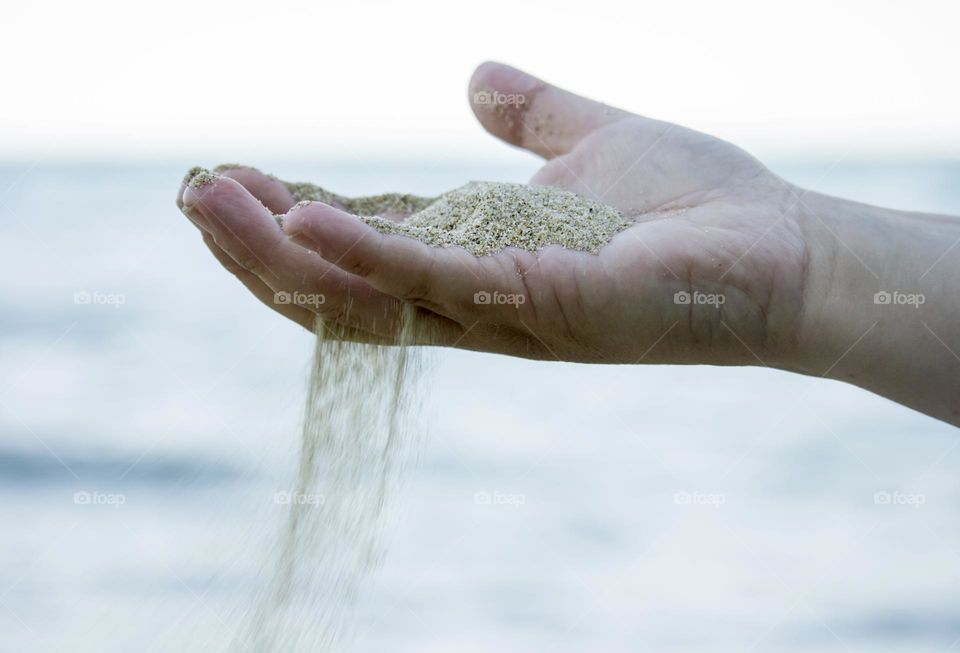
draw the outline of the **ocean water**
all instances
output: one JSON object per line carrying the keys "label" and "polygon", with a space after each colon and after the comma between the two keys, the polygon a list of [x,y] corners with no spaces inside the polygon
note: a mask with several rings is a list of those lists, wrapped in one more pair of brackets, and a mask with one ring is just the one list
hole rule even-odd
{"label": "ocean water", "polygon": [[[452,351],[442,352],[430,402],[431,437],[407,488],[385,567],[369,585],[359,607],[353,653],[840,651],[960,651],[960,431],[853,387],[769,370],[698,367],[608,367],[536,362]],[[43,161],[0,165],[0,428],[0,653],[242,651],[240,619],[263,577],[273,531],[284,511],[277,497],[292,481],[311,337],[260,305],[210,258],[196,231],[172,203],[184,165],[58,164]],[[960,162],[823,162],[777,165],[778,171],[802,185],[868,202],[960,214]],[[315,180],[347,193],[399,189],[433,194],[471,179],[524,180],[534,166],[334,162],[264,166],[289,179]]]}

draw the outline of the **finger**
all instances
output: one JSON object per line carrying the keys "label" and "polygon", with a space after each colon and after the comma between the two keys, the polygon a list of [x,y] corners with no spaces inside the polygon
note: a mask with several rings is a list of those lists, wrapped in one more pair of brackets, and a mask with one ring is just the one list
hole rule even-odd
{"label": "finger", "polygon": [[461,270],[453,271],[445,287],[432,283],[438,274],[437,259],[444,250],[429,247],[415,239],[399,236],[386,236],[352,215],[323,203],[314,202],[297,208],[287,214],[283,229],[293,240],[319,253],[322,257],[344,270],[361,278],[374,287],[405,301],[427,305],[443,305],[451,289],[461,277],[472,272],[473,262],[465,259]]}
{"label": "finger", "polygon": [[[200,173],[205,171],[205,169],[199,166],[194,166],[187,171],[181,182],[177,192],[176,203],[177,207],[183,211],[184,207],[183,198],[185,192],[194,178]],[[189,214],[187,217],[190,218]]]}
{"label": "finger", "polygon": [[283,229],[292,239],[313,250],[343,270],[362,279],[379,291],[455,320],[464,313],[463,307],[473,303],[474,294],[485,285],[499,284],[503,281],[490,271],[498,264],[491,259],[486,264],[461,248],[445,248],[431,247],[415,239],[398,235],[385,235],[353,216],[321,202],[297,207],[287,214]]}
{"label": "finger", "polygon": [[291,304],[277,302],[275,292],[254,275],[240,266],[223,250],[217,245],[209,234],[204,233],[203,240],[214,256],[226,269],[236,276],[251,293],[265,305],[310,331],[315,332],[322,330],[326,337],[360,343],[385,345],[397,343],[394,339],[377,336],[353,327],[326,320],[312,312]]}
{"label": "finger", "polygon": [[262,278],[277,280],[281,276],[273,269],[284,252],[280,249],[284,244],[283,232],[267,209],[234,180],[207,172],[203,172],[194,176],[183,194],[183,210],[205,230],[212,235],[216,243],[245,268]]}
{"label": "finger", "polygon": [[[258,278],[275,293],[286,293],[285,298],[328,319],[344,323],[379,335],[390,336],[396,332],[399,301],[375,290],[360,279],[349,274],[289,240],[269,211],[235,180],[208,174],[207,178],[196,177],[184,193],[184,209],[238,265]],[[205,183],[197,184],[199,178]]]}
{"label": "finger", "polygon": [[[277,303],[276,298],[276,293],[258,277],[241,266],[215,242],[213,236],[202,228],[196,223],[201,233],[203,241],[214,257],[250,291],[261,302],[289,319],[309,330],[313,330],[316,315],[305,309],[288,303]],[[182,204],[183,189],[189,182],[191,177],[195,172],[191,171],[187,176],[178,196],[178,204]],[[189,217],[195,212],[185,212]]]}
{"label": "finger", "polygon": [[221,175],[235,180],[272,212],[276,214],[284,214],[297,202],[284,182],[255,168],[233,164],[225,164],[217,167],[213,170]]}
{"label": "finger", "polygon": [[217,260],[232,274],[259,300],[264,304],[284,316],[309,330],[313,330],[316,315],[306,309],[287,303],[277,303],[276,298],[276,293],[258,277],[244,268],[235,261],[220,247],[216,243],[211,234],[203,232],[203,241]]}
{"label": "finger", "polygon": [[600,127],[630,115],[629,113],[568,92],[512,67],[488,61],[477,68],[469,84],[469,97],[474,113],[487,131],[511,144],[527,149],[548,159],[567,153],[585,136]]}
{"label": "finger", "polygon": [[260,301],[265,305],[311,332],[322,332],[323,338],[368,344],[385,345],[410,344],[456,346],[463,348],[483,351],[499,345],[503,353],[532,350],[531,343],[520,343],[521,339],[502,332],[497,333],[497,343],[489,336],[483,338],[483,327],[455,332],[453,340],[438,318],[425,311],[415,313],[413,333],[399,337],[386,337],[370,333],[349,325],[327,320],[305,309],[290,304],[277,302],[275,292],[254,275],[239,265],[221,248],[214,241],[210,234],[202,232],[204,242],[215,258],[230,272]]}
{"label": "finger", "polygon": [[[261,172],[255,168],[236,164],[223,164],[215,168],[214,172],[237,181],[252,195],[271,211],[276,214],[284,214],[294,205],[296,201],[285,183],[274,177]],[[199,166],[195,166],[186,173],[179,187],[176,201],[178,208],[183,209],[183,195],[193,178],[207,170]]]}

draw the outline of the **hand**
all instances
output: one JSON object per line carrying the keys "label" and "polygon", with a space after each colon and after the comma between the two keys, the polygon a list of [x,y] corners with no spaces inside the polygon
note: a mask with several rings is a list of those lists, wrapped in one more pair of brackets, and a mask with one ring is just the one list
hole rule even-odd
{"label": "hand", "polygon": [[[213,184],[181,190],[178,202],[198,226],[213,254],[261,300],[309,329],[316,315],[350,329],[350,337],[380,341],[395,338],[400,305],[412,303],[429,329],[420,334],[421,341],[534,358],[595,362],[781,363],[793,356],[804,299],[808,254],[803,224],[795,207],[797,190],[737,147],[704,134],[609,107],[559,89],[504,65],[484,64],[474,74],[469,91],[476,115],[488,132],[548,159],[529,183],[558,186],[618,208],[638,222],[595,255],[549,247],[537,254],[511,249],[479,259],[458,248],[435,249],[408,238],[384,235],[336,207],[318,203],[298,207],[284,184],[249,168],[227,169]],[[274,302],[278,291],[303,299],[322,295],[325,301]],[[480,293],[516,298],[512,303],[478,303]],[[282,231],[270,213],[287,213]]]}

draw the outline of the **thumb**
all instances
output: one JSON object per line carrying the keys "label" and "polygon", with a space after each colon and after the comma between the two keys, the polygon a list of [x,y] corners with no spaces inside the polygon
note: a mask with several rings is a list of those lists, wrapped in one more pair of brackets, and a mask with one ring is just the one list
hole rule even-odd
{"label": "thumb", "polygon": [[585,136],[600,127],[630,115],[629,113],[571,93],[549,84],[520,70],[495,62],[487,62],[476,68],[469,85],[469,97],[473,111],[486,130],[504,141],[531,151],[548,159],[567,153]]}

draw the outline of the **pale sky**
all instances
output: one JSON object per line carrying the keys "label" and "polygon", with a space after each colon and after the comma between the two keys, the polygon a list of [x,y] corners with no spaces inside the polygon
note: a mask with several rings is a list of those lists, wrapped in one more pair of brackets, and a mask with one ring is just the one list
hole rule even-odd
{"label": "pale sky", "polygon": [[0,24],[0,56],[5,90],[0,108],[0,159],[47,156],[143,158],[204,154],[211,158],[258,155],[299,156],[452,154],[479,157],[496,156],[499,147],[478,128],[467,106],[465,87],[472,68],[485,59],[503,60],[575,91],[621,107],[716,134],[761,154],[960,156],[959,3],[883,1],[742,2],[536,2],[491,0],[474,4],[446,1],[398,2],[174,1],[161,2],[41,0],[6,4]]}

